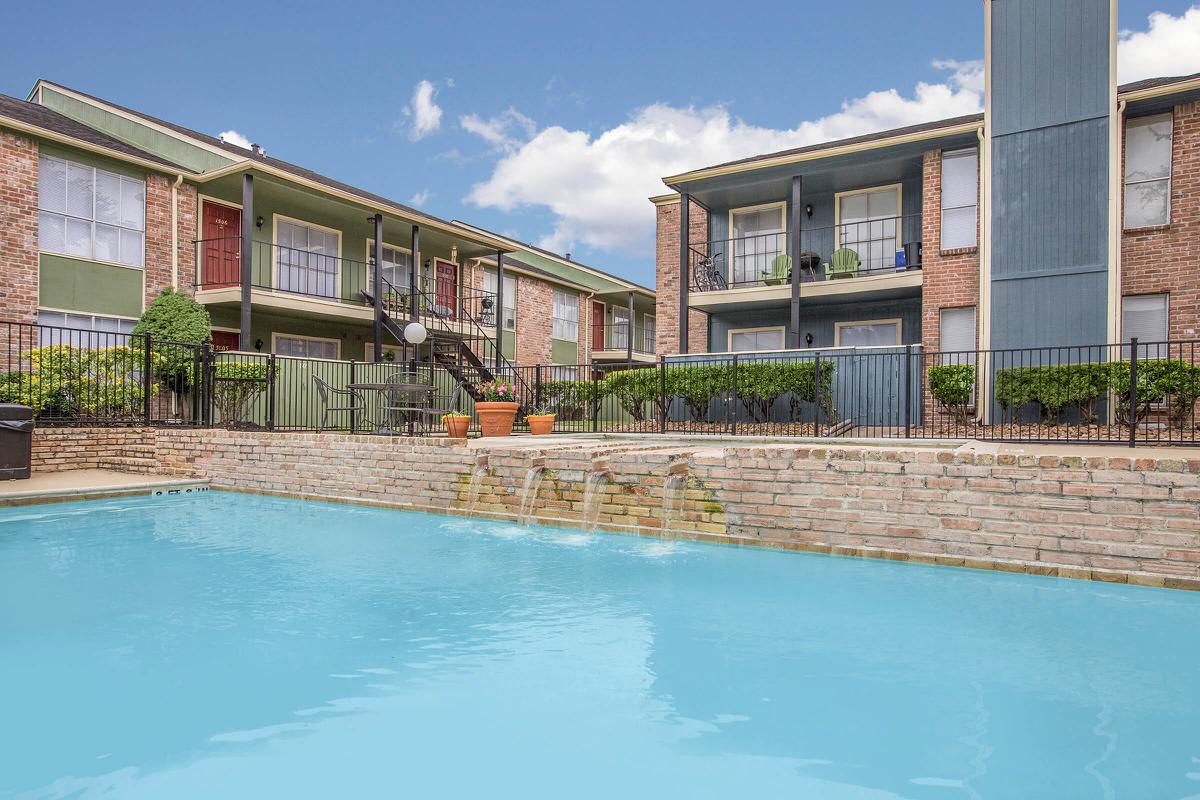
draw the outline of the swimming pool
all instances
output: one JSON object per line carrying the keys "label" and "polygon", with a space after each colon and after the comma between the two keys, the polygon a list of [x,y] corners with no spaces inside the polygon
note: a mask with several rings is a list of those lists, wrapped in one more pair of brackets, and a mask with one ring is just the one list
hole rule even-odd
{"label": "swimming pool", "polygon": [[139,498],[0,510],[0,796],[162,798],[538,797],[1041,798],[1180,798],[1200,794],[1200,594],[997,573],[657,540],[212,492],[185,498]]}

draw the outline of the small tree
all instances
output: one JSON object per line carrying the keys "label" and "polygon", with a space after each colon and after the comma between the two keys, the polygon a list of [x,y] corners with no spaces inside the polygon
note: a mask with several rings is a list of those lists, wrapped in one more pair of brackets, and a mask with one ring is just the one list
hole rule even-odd
{"label": "small tree", "polygon": [[156,352],[156,374],[172,391],[181,409],[185,407],[183,397],[191,387],[195,362],[195,347],[211,342],[211,321],[207,309],[187,295],[169,287],[152,301],[142,314],[133,330],[133,334],[149,334]]}

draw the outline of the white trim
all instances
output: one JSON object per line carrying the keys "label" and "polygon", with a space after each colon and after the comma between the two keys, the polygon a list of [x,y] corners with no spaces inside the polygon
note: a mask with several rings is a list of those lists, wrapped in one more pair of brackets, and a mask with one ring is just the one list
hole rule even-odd
{"label": "white trim", "polygon": [[[979,285],[977,313],[977,347],[981,350],[989,350],[991,343],[991,228],[992,186],[991,178],[992,140],[990,127],[992,103],[992,85],[993,81],[991,36],[992,22],[992,0],[984,0],[984,123],[975,128],[980,144],[980,221],[978,251],[979,273]],[[977,382],[978,396],[988,396],[990,376],[986,370],[980,372]],[[980,411],[981,421],[986,424],[990,421],[990,404],[985,404]]]}
{"label": "white trim", "polygon": [[140,319],[136,316],[131,317],[119,314],[115,314],[62,308],[42,305],[39,304],[35,310],[48,312],[70,314],[82,316],[99,317],[110,319],[116,319],[136,322]]}
{"label": "white trim", "polygon": [[776,352],[776,350],[748,351],[734,351],[732,347],[732,338],[734,334],[749,333],[778,332],[781,338],[781,343],[786,343],[786,326],[781,325],[777,326],[752,327],[744,328],[732,328],[727,331],[727,343],[726,352],[732,353],[735,352],[741,353],[746,352]]}
{"label": "white trim", "polygon": [[274,212],[272,216],[271,262],[269,271],[270,289],[276,289],[279,247],[278,242],[278,221],[285,221],[289,223],[336,234],[337,238],[337,254],[335,258],[335,268],[334,293],[332,297],[296,292],[296,294],[334,300],[341,298],[342,280],[342,231],[316,223],[288,216]]}
{"label": "white trim", "polygon": [[[340,360],[340,348],[341,344],[340,340],[331,338],[310,336],[299,334],[272,332],[271,339],[271,353],[277,355],[277,339],[282,338],[329,343],[334,343],[336,350],[336,354],[334,359],[319,359],[322,360]],[[301,358],[302,357],[288,356],[282,357],[286,357]]]}
{"label": "white trim", "polygon": [[[1124,177],[1122,173],[1120,151],[1124,148],[1120,137],[1125,101],[1112,102],[1118,91],[1117,68],[1118,0],[1110,0],[1108,41],[1109,57],[1108,93],[1109,103],[1109,218],[1107,243],[1108,268],[1107,273],[1107,318],[1106,333],[1110,342],[1120,329],[1121,299],[1121,241],[1124,225],[1121,211],[1124,194]],[[1171,117],[1172,139],[1168,162],[1167,205],[1168,223],[1171,215],[1170,175],[1173,165],[1174,140],[1173,111]],[[1117,197],[1118,185],[1121,199]]]}
{"label": "white trim", "polygon": [[[841,347],[841,333],[843,328],[871,325],[879,325],[892,324],[896,332],[896,342],[891,345],[875,345],[879,347],[893,347],[902,345],[902,318],[889,318],[885,319],[859,320],[835,322],[835,347]],[[862,347],[858,345],[849,345],[845,347]]]}

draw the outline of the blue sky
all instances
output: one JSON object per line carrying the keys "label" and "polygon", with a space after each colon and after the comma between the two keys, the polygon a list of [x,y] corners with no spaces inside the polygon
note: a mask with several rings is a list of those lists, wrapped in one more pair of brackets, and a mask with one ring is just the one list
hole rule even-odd
{"label": "blue sky", "polygon": [[[235,131],[263,145],[269,153],[445,217],[459,218],[559,250],[646,283],[653,282],[653,212],[645,197],[662,190],[660,175],[744,155],[974,110],[979,101],[977,60],[982,56],[982,3],[977,0],[925,0],[916,14],[912,4],[863,0],[840,3],[760,0],[742,14],[727,2],[644,2],[565,5],[561,3],[348,4],[238,4],[225,13],[203,4],[56,2],[10,4],[4,13],[11,35],[0,53],[0,92],[23,97],[40,76],[209,133]],[[1140,76],[1200,71],[1200,6],[1188,13],[1197,0],[1121,0],[1119,24],[1136,36],[1122,62]],[[1171,16],[1152,26],[1147,17],[1157,10]]]}

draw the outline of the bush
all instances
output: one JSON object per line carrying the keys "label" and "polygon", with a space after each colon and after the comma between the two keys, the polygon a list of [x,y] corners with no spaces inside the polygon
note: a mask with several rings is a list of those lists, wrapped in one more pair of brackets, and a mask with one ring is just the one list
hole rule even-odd
{"label": "bush", "polygon": [[[123,418],[142,414],[146,390],[144,378],[145,354],[140,348],[120,347],[89,349],[60,344],[35,348],[26,354],[29,364],[29,372],[9,371],[0,376],[0,401],[21,403],[30,406],[38,417],[76,418],[80,417]],[[152,393],[158,389],[153,382],[150,387]]]}
{"label": "bush", "polygon": [[[156,359],[156,374],[177,397],[183,409],[182,397],[191,387],[197,365],[195,347],[211,342],[211,322],[208,310],[184,293],[169,287],[147,306],[133,330],[133,334],[150,335]],[[134,346],[139,346],[141,341],[133,341]]]}
{"label": "bush", "polygon": [[683,401],[693,421],[703,421],[707,414],[710,400],[714,397],[726,395],[733,390],[731,364],[716,364],[686,365],[667,367],[667,395],[678,397]]}
{"label": "bush", "polygon": [[968,411],[974,396],[975,366],[966,364],[951,364],[931,366],[928,373],[928,383],[931,394],[957,423],[966,424],[968,420]]}
{"label": "bush", "polygon": [[542,397],[544,405],[551,408],[560,420],[578,420],[590,416],[591,405],[595,394],[592,380],[557,380],[542,383]]}
{"label": "bush", "polygon": [[659,369],[647,368],[612,371],[600,382],[598,389],[600,397],[609,396],[614,398],[625,412],[636,422],[645,422],[647,406],[652,405],[661,408],[660,398],[661,392],[661,375]]}
{"label": "bush", "polygon": [[1200,367],[1181,360],[1163,360],[1138,360],[1137,389],[1138,403],[1132,414],[1129,407],[1130,363],[1123,361],[1109,364],[1109,389],[1116,394],[1116,415],[1120,424],[1140,423],[1148,417],[1154,404],[1165,403],[1170,425],[1181,428],[1193,417],[1196,402],[1200,397]]}
{"label": "bush", "polygon": [[254,362],[220,361],[213,365],[212,403],[219,413],[219,421],[228,427],[240,427],[247,425],[247,414],[249,407],[267,388],[268,368],[266,363]]}

